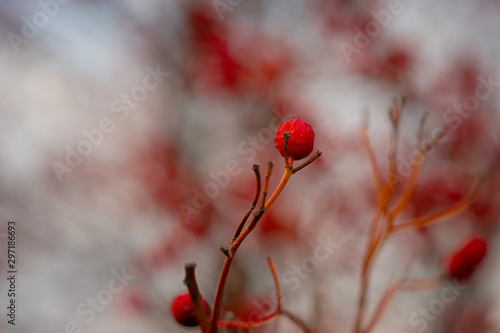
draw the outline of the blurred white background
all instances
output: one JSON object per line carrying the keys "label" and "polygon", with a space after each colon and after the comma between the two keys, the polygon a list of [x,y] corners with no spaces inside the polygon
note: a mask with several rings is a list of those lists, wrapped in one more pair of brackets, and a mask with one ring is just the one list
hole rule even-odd
{"label": "blurred white background", "polygon": [[[442,224],[392,237],[376,262],[370,291],[370,311],[389,280],[411,260],[410,277],[425,277],[440,274],[440,259],[472,231],[486,235],[490,241],[490,254],[466,290],[424,325],[415,323],[415,313],[440,298],[441,290],[398,293],[375,332],[500,332],[500,308],[498,227],[500,207],[500,156],[499,115],[500,3],[496,1],[351,1],[347,0],[273,1],[158,1],[43,0],[0,2],[0,129],[0,231],[5,233],[7,221],[16,220],[18,273],[16,326],[9,325],[3,312],[0,327],[5,332],[184,332],[169,315],[170,298],[183,291],[183,263],[195,261],[201,293],[211,303],[223,260],[218,245],[228,245],[255,192],[252,164],[260,164],[263,175],[268,159],[276,162],[271,185],[279,183],[283,163],[270,135],[281,120],[297,115],[312,125],[316,133],[316,147],[325,153],[317,162],[295,175],[261,224],[240,249],[226,292],[227,307],[240,316],[256,310],[256,299],[268,305],[273,284],[264,258],[274,256],[286,296],[285,306],[319,332],[344,332],[352,330],[361,262],[368,226],[376,204],[368,161],[359,142],[358,132],[364,112],[369,111],[369,131],[381,170],[386,168],[390,125],[387,114],[395,95],[408,98],[402,118],[398,157],[401,172],[410,163],[420,120],[427,113],[426,138],[440,127],[448,127],[447,138],[432,151],[423,168],[418,190],[402,220],[448,207],[465,194],[476,176],[485,177],[476,202],[467,212]],[[296,272],[327,238],[339,246],[305,276]],[[254,331],[259,332],[299,332],[283,318]],[[0,279],[0,308],[7,306],[7,281]],[[7,276],[6,255],[1,255],[2,276]],[[208,183],[216,184],[214,192],[207,196]],[[196,208],[202,192],[208,201]],[[226,179],[227,169],[237,170]]]}

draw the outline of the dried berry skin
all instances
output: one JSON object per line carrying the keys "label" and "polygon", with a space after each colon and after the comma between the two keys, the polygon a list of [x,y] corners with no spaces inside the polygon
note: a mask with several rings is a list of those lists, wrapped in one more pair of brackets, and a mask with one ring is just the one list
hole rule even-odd
{"label": "dried berry skin", "polygon": [[460,281],[468,280],[472,275],[478,266],[485,257],[487,253],[487,248],[488,246],[486,240],[480,237],[474,236],[467,241],[459,248],[451,254],[447,261],[446,265],[447,275],[455,280]]}
{"label": "dried berry skin", "polygon": [[[172,300],[171,305],[171,312],[175,320],[181,325],[188,327],[193,327],[198,326],[198,323],[194,309],[194,305],[192,301],[189,293],[185,293],[177,296]],[[208,303],[202,299],[202,303],[206,313],[208,317],[211,312]]]}
{"label": "dried berry skin", "polygon": [[299,118],[294,118],[281,123],[276,130],[275,141],[275,146],[283,157],[285,157],[285,147],[284,133],[289,132],[288,147],[288,155],[295,160],[300,160],[310,155],[314,147],[314,142],[315,134],[311,126]]}

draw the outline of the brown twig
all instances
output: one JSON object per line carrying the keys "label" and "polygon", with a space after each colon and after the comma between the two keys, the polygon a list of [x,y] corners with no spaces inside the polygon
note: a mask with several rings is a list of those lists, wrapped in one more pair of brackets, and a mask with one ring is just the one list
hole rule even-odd
{"label": "brown twig", "polygon": [[293,174],[301,170],[313,162],[317,159],[322,155],[322,151],[318,150],[314,155],[305,162],[299,166],[293,169]]}
{"label": "brown twig", "polygon": [[396,180],[396,162],[395,157],[399,115],[400,108],[396,106],[389,114],[393,125],[393,130],[390,142],[390,150],[387,182],[382,188],[381,181],[376,162],[367,134],[366,126],[361,128],[360,133],[363,145],[369,156],[376,185],[376,194],[378,198],[377,209],[372,220],[368,236],[367,247],[363,262],[360,284],[360,291],[354,329],[355,333],[368,333],[380,319],[394,295],[401,288],[409,289],[428,288],[436,285],[436,280],[422,280],[422,281],[403,279],[393,284],[389,285],[384,295],[381,299],[372,318],[366,328],[362,330],[370,272],[370,268],[376,254],[390,235],[394,232],[414,228],[422,227],[437,223],[450,218],[462,212],[470,206],[478,189],[479,181],[475,182],[467,196],[454,205],[439,212],[405,222],[398,225],[393,225],[396,217],[403,212],[410,202],[416,187],[418,177],[421,166],[428,152],[436,146],[439,137],[434,139],[431,143],[424,146],[423,141],[423,130],[426,116],[422,118],[418,135],[418,153],[422,155],[420,163],[412,163],[409,176],[390,211],[387,207],[394,193],[394,184]]}
{"label": "brown twig", "polygon": [[265,178],[264,187],[263,192],[261,205],[260,210],[263,210],[265,205],[268,192],[268,190],[270,179],[274,165],[274,162],[270,161],[268,163],[268,167],[267,172]]}
{"label": "brown twig", "polygon": [[[255,212],[252,220],[246,227],[242,226],[241,229],[236,232],[236,236],[231,243],[229,249],[222,248],[221,250],[226,256],[217,287],[214,302],[208,333],[217,333],[218,324],[221,312],[225,286],[235,254],[242,243],[259,222],[263,215],[275,201],[282,191],[294,172],[293,165],[293,158],[288,156],[288,144],[289,132],[284,132],[285,142],[285,170],[282,179],[269,199],[266,200],[270,177],[273,169],[274,163],[269,161],[268,169],[264,185],[263,197],[261,207]],[[250,215],[248,212],[246,217],[240,225],[244,224]],[[317,155],[311,162],[318,158],[322,154],[319,150]],[[257,194],[254,202],[258,200]]]}
{"label": "brown twig", "polygon": [[271,314],[253,321],[232,321],[228,322],[224,321],[218,321],[218,326],[226,327],[231,328],[247,328],[259,326],[271,320],[281,313],[281,303],[282,305],[281,297],[281,293],[282,293],[278,275],[273,259],[270,257],[268,257],[267,260],[273,279],[275,286],[277,294],[277,307],[275,311]]}
{"label": "brown twig", "polygon": [[421,168],[429,151],[433,149],[436,145],[439,138],[435,138],[428,146],[423,146],[423,129],[425,122],[425,114],[421,120],[420,125],[417,148],[416,153],[421,156],[421,160],[417,162],[413,162],[410,168],[408,179],[406,181],[401,192],[397,198],[395,203],[393,204],[389,214],[389,220],[391,224],[401,212],[403,212],[410,202],[412,198],[415,191],[420,171]]}
{"label": "brown twig", "polygon": [[209,322],[202,303],[202,299],[196,280],[195,273],[196,263],[187,263],[185,266],[185,276],[184,283],[187,287],[192,301],[194,305],[195,314],[199,325],[203,333],[209,332],[208,330],[209,326]]}
{"label": "brown twig", "polygon": [[368,155],[375,185],[375,192],[378,196],[382,188],[382,179],[377,162],[368,134],[368,113],[366,113],[365,118],[360,129],[359,134],[362,145]]}
{"label": "brown twig", "polygon": [[274,282],[276,290],[277,296],[277,312],[281,314],[282,306],[282,291],[277,271],[275,264],[272,258],[271,257],[267,257],[268,266],[269,266]]}
{"label": "brown twig", "polygon": [[284,151],[285,157],[284,155],[285,161],[287,161],[289,156],[288,151],[289,133],[287,130],[283,135],[284,135]]}
{"label": "brown twig", "polygon": [[386,290],[384,294],[376,308],[375,312],[371,320],[365,329],[362,330],[363,333],[367,333],[371,331],[382,317],[388,306],[390,302],[397,292],[402,284],[404,283],[404,279],[399,280],[394,283],[389,285]]}
{"label": "brown twig", "polygon": [[[286,167],[284,175],[280,183],[271,197],[263,207],[253,214],[255,215],[249,224],[231,244],[228,250],[231,255],[230,257],[226,257],[221,273],[217,287],[214,303],[209,333],[217,333],[217,326],[220,316],[225,286],[234,257],[239,247],[244,240],[256,226],[265,212],[272,204],[277,197],[281,192],[292,174],[290,167]],[[272,163],[270,163],[268,169],[269,178],[272,171]],[[268,178],[267,174],[265,178]]]}
{"label": "brown twig", "polygon": [[406,276],[410,268],[411,261],[406,258],[406,263],[402,273],[403,278],[399,278],[394,282],[389,284],[375,309],[375,311],[371,319],[365,329],[361,331],[365,333],[369,333],[375,326],[383,316],[396,293],[399,290],[406,280],[403,276]]}
{"label": "brown twig", "polygon": [[386,192],[390,192],[392,194],[396,185],[397,177],[397,167],[396,163],[397,147],[397,143],[399,132],[399,125],[402,106],[404,99],[400,101],[395,98],[394,106],[389,112],[389,117],[391,121],[392,129],[389,141],[389,156],[388,173],[386,177],[386,182],[385,186]]}
{"label": "brown twig", "polygon": [[280,314],[288,318],[305,333],[312,333],[312,332],[304,322],[298,317],[292,313],[288,312],[289,311],[282,310],[282,311]]}
{"label": "brown twig", "polygon": [[233,238],[233,242],[238,237],[243,229],[243,228],[251,213],[255,208],[259,198],[261,190],[261,183],[260,166],[256,164],[254,164],[252,168],[255,174],[256,180],[256,192],[252,203],[249,209],[244,217],[240,223],[238,228]]}
{"label": "brown twig", "polygon": [[457,215],[468,209],[473,202],[474,198],[479,186],[479,181],[476,180],[472,186],[467,196],[462,199],[452,206],[445,209],[441,211],[411,220],[392,227],[391,231],[396,232],[408,229],[415,228],[419,228],[429,226],[441,222]]}

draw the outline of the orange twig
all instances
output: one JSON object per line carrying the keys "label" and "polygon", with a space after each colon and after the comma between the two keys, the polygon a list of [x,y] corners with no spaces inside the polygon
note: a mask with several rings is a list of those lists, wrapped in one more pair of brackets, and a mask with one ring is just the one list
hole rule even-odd
{"label": "orange twig", "polygon": [[273,277],[277,295],[277,312],[281,313],[282,307],[282,291],[277,271],[275,264],[272,258],[268,257],[267,259],[270,270]]}
{"label": "orange twig", "polygon": [[[377,163],[376,159],[368,134],[368,120],[366,119],[359,130],[359,134],[362,145],[368,155],[375,185],[375,193],[379,194],[382,187],[382,179]],[[368,115],[365,116],[368,118]]]}
{"label": "orange twig", "polygon": [[468,195],[452,206],[439,212],[434,213],[421,217],[393,226],[391,231],[396,232],[412,228],[420,228],[436,224],[445,220],[453,217],[463,212],[472,204],[474,197],[477,192],[479,185],[479,181],[475,181],[470,190]]}

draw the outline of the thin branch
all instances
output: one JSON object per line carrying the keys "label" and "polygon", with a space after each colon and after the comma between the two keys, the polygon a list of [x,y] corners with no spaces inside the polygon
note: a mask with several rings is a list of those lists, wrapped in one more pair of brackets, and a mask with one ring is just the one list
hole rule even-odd
{"label": "thin branch", "polygon": [[380,209],[377,209],[377,210],[374,215],[370,224],[370,228],[369,230],[367,248],[365,258],[365,263],[363,266],[363,271],[362,269],[363,275],[365,271],[366,273],[367,266],[366,261],[368,261],[369,253],[371,253],[373,247],[373,243],[376,237],[378,231],[382,213],[381,215]]}
{"label": "thin branch", "polygon": [[404,278],[397,281],[389,285],[385,291],[384,294],[376,308],[376,310],[370,322],[367,326],[362,332],[365,333],[369,333],[381,319],[383,314],[386,312],[387,308],[397,292],[397,291],[404,290],[413,291],[430,290],[439,288],[442,284],[441,280],[439,276],[435,277],[418,279],[410,279]]}
{"label": "thin branch", "polygon": [[371,331],[379,321],[382,317],[382,316],[386,311],[391,301],[400,287],[404,283],[404,279],[395,282],[389,285],[387,289],[385,290],[384,294],[376,308],[376,310],[370,322],[365,329],[362,330],[363,333],[367,333]]}
{"label": "thin branch", "polygon": [[233,256],[233,254],[229,251],[230,250],[226,248],[221,245],[220,247],[219,245],[219,250],[228,258],[232,258]]}
{"label": "thin branch", "polygon": [[266,202],[266,198],[268,193],[268,190],[270,179],[274,165],[274,162],[270,161],[268,163],[268,167],[267,172],[265,178],[263,193],[260,209],[258,210],[263,210]]}
{"label": "thin branch", "polygon": [[317,159],[322,155],[322,151],[318,150],[314,155],[305,162],[299,166],[293,169],[293,174],[301,170],[313,162]]}
{"label": "thin branch", "polygon": [[305,333],[310,333],[312,332],[308,327],[300,318],[293,314],[287,311],[282,310],[281,315],[282,315],[288,318],[292,321]]}
{"label": "thin branch", "polygon": [[396,185],[397,175],[396,154],[397,156],[397,143],[399,131],[399,127],[400,117],[402,106],[404,100],[400,102],[395,98],[394,106],[389,112],[389,117],[391,121],[392,129],[389,141],[389,156],[388,173],[386,179],[385,188],[387,192],[392,193]]}
{"label": "thin branch", "polygon": [[217,333],[217,324],[219,320],[221,311],[224,292],[224,288],[227,280],[232,262],[234,259],[234,255],[225,259],[217,287],[214,302],[211,319],[210,320],[210,329],[206,332],[211,333]]}
{"label": "thin branch", "polygon": [[277,312],[281,313],[282,305],[282,291],[279,279],[277,270],[274,262],[272,258],[271,257],[267,257],[267,261],[273,278],[276,290],[277,296]]}
{"label": "thin branch", "polygon": [[274,192],[263,207],[264,211],[268,209],[274,202],[280,194],[289,180],[293,174],[293,167],[290,165],[286,166],[285,164],[285,171],[281,180]]}
{"label": "thin branch", "polygon": [[368,113],[366,113],[365,118],[359,131],[359,134],[362,145],[368,155],[375,183],[375,193],[378,194],[382,188],[382,179],[377,163],[375,155],[368,134]]}
{"label": "thin branch", "polygon": [[243,228],[251,213],[255,208],[259,198],[261,190],[261,183],[260,166],[256,164],[254,164],[252,168],[254,172],[256,179],[256,192],[252,204],[240,223],[238,228],[233,238],[233,242],[238,237],[243,229]]}
{"label": "thin branch", "polygon": [[[225,286],[235,254],[241,244],[244,240],[256,226],[259,221],[265,212],[270,206],[269,202],[272,198],[276,198],[282,190],[291,175],[291,169],[287,168],[285,171],[283,178],[269,201],[254,214],[252,221],[248,225],[231,244],[227,252],[231,255],[226,257],[221,273],[217,287],[214,302],[213,311],[211,319],[209,333],[217,333],[217,324],[219,320],[222,306]],[[274,163],[269,162],[268,169],[264,186],[264,190],[266,193],[269,184],[269,180]]]}
{"label": "thin branch", "polygon": [[187,263],[185,266],[185,276],[184,283],[187,287],[192,301],[194,305],[195,314],[199,325],[203,333],[208,332],[209,326],[209,322],[202,303],[202,299],[196,280],[195,273],[196,263]]}
{"label": "thin branch", "polygon": [[274,318],[281,313],[281,303],[282,305],[281,296],[281,286],[280,286],[278,274],[276,269],[275,264],[272,258],[268,257],[267,260],[275,285],[277,293],[277,309],[273,313],[269,315],[253,321],[218,321],[217,325],[220,326],[230,328],[247,328],[259,326],[269,321]]}
{"label": "thin branch", "polygon": [[391,301],[395,295],[398,290],[399,290],[406,280],[404,277],[407,275],[411,265],[411,261],[407,259],[405,261],[407,262],[404,266],[402,273],[401,273],[403,277],[398,279],[396,281],[389,284],[388,285],[383,295],[380,299],[375,309],[376,309],[369,323],[364,330],[361,331],[364,333],[369,333],[381,319],[386,311]]}
{"label": "thin branch", "polygon": [[434,213],[418,218],[393,226],[391,231],[395,232],[407,229],[430,226],[431,225],[436,224],[445,220],[453,217],[461,213],[470,207],[473,201],[478,189],[479,185],[479,181],[477,179],[472,186],[467,196],[462,199],[452,206],[448,208],[438,212]]}
{"label": "thin branch", "polygon": [[421,119],[418,137],[417,151],[416,149],[414,153],[422,159],[412,163],[410,169],[408,178],[405,183],[401,192],[392,207],[389,214],[389,223],[391,224],[399,214],[403,212],[410,202],[415,191],[420,170],[427,155],[436,145],[439,138],[435,138],[429,145],[425,146],[423,144],[423,129],[425,122],[426,114]]}

